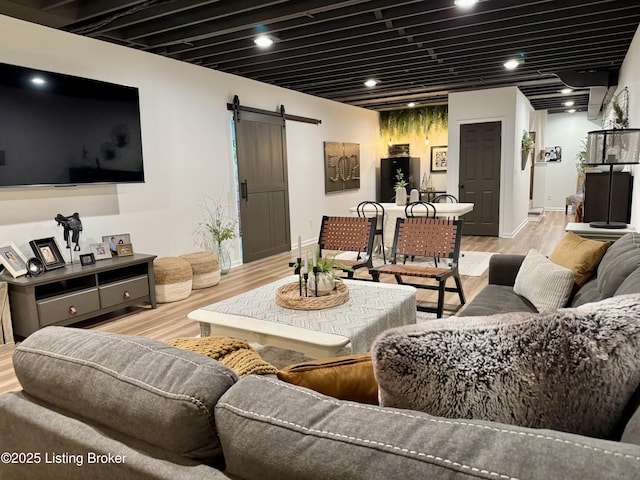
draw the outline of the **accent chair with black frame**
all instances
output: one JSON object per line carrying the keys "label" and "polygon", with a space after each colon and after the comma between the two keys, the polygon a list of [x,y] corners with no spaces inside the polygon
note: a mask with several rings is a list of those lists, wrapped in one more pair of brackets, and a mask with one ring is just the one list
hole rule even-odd
{"label": "accent chair with black frame", "polygon": [[385,211],[383,205],[374,201],[363,201],[358,204],[356,210],[359,217],[369,217],[374,216],[378,219],[375,231],[375,236],[379,236],[382,254],[384,263],[386,264],[386,254],[384,242],[384,219]]}
{"label": "accent chair with black frame", "polygon": [[459,203],[458,199],[456,196],[449,194],[438,194],[430,201],[433,203]]}
{"label": "accent chair with black frame", "polygon": [[354,271],[361,268],[373,268],[373,243],[375,235],[377,218],[373,217],[333,216],[323,216],[319,239],[320,257],[325,250],[333,252],[358,252],[355,260],[339,258],[339,262],[354,270],[352,271],[346,270],[348,278],[354,278]]}
{"label": "accent chair with black frame", "polygon": [[405,206],[405,217],[429,217],[430,212],[432,212],[432,218],[436,218],[437,211],[435,206],[433,203],[421,201],[411,202]]}
{"label": "accent chair with black frame", "polygon": [[[380,281],[380,274],[389,274],[394,275],[398,284],[405,284],[418,288],[438,291],[437,308],[418,305],[418,310],[430,312],[435,312],[440,319],[443,313],[445,292],[454,292],[458,293],[461,305],[466,304],[458,268],[463,220],[439,219],[421,217],[397,218],[392,255],[390,264],[371,268],[369,272],[375,281]],[[449,260],[450,265],[440,267],[415,264],[404,264],[402,257],[431,257]],[[406,282],[403,277],[411,277],[437,280],[437,285]],[[446,280],[452,276],[456,287],[446,287]]]}

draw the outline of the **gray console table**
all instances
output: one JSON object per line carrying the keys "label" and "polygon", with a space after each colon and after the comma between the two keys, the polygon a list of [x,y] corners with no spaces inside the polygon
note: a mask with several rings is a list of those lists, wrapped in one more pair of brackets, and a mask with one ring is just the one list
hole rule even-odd
{"label": "gray console table", "polygon": [[155,285],[153,270],[153,261],[156,255],[135,254],[129,256],[97,261],[94,265],[71,264],[59,269],[49,271],[37,276],[25,276],[14,278],[6,271],[0,274],[0,281],[6,281],[9,286],[9,296],[14,335],[26,337],[39,329],[49,325],[68,325],[143,302],[149,302],[152,308],[156,308]]}

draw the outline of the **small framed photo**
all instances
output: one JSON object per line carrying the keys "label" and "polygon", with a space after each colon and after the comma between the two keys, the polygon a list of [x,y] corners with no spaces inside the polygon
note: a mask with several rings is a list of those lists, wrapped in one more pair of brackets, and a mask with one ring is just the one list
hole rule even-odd
{"label": "small framed photo", "polygon": [[39,239],[30,241],[30,245],[35,254],[42,262],[46,271],[64,267],[66,263],[62,254],[54,237],[49,237],[47,238]]}
{"label": "small framed photo", "polygon": [[14,278],[23,275],[27,274],[27,259],[24,255],[13,242],[9,242],[0,244],[0,262],[5,268]]}
{"label": "small framed photo", "polygon": [[101,260],[108,259],[112,258],[112,254],[110,250],[108,242],[101,242],[103,243],[91,244],[89,245],[92,253],[96,261]]}
{"label": "small framed photo", "polygon": [[133,249],[133,247],[131,243],[125,243],[123,244],[117,244],[117,255],[120,256],[130,256],[134,254]]}
{"label": "small framed photo", "polygon": [[432,146],[431,149],[431,155],[430,172],[447,172],[447,146]]}
{"label": "small framed photo", "polygon": [[102,241],[107,242],[112,255],[118,255],[117,250],[117,245],[127,244],[131,244],[130,234],[114,234],[102,236]]}
{"label": "small framed photo", "polygon": [[95,264],[96,260],[93,253],[88,253],[90,254],[86,254],[80,255],[80,261],[82,266],[91,265]]}

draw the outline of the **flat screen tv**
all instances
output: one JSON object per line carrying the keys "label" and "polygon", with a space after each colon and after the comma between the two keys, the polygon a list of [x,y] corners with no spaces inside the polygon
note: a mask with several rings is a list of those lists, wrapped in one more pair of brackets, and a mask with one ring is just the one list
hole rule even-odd
{"label": "flat screen tv", "polygon": [[144,176],[138,88],[0,63],[0,187],[37,186],[63,186],[89,184],[144,182]]}

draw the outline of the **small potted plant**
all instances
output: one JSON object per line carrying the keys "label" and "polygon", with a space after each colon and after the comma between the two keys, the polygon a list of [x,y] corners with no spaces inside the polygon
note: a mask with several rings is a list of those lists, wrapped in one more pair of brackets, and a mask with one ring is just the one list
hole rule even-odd
{"label": "small potted plant", "polygon": [[407,199],[407,193],[406,188],[408,184],[404,177],[404,173],[401,169],[397,169],[395,176],[396,183],[395,184],[396,200],[396,204],[400,206],[406,205]]}
{"label": "small potted plant", "polygon": [[521,143],[522,159],[521,169],[524,170],[530,153],[534,151],[534,142],[527,130],[523,130]]}
{"label": "small potted plant", "polygon": [[[336,277],[335,270],[338,269],[353,272],[352,268],[342,263],[336,259],[337,254],[328,254],[324,257],[319,257],[316,251],[316,261],[318,286],[317,291],[318,296],[328,295],[334,290]],[[316,292],[316,279],[310,265],[308,288],[310,292]]]}

